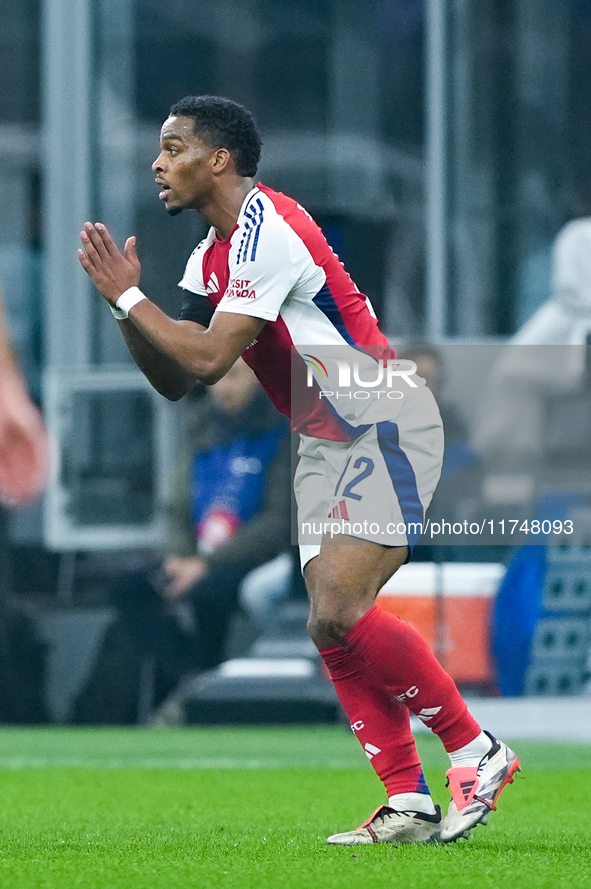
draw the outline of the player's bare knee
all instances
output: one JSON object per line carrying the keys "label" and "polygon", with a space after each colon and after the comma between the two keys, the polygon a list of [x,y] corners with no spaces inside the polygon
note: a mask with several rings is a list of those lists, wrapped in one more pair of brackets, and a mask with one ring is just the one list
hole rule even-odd
{"label": "player's bare knee", "polygon": [[337,619],[326,616],[318,616],[311,613],[307,626],[308,633],[317,646],[321,648],[331,644],[341,644],[349,627],[348,627]]}
{"label": "player's bare knee", "polygon": [[339,644],[343,641],[345,635],[366,612],[372,605],[371,598],[366,601],[362,598],[347,599],[339,597],[318,597],[312,604],[307,627],[309,635],[317,645],[332,643]]}

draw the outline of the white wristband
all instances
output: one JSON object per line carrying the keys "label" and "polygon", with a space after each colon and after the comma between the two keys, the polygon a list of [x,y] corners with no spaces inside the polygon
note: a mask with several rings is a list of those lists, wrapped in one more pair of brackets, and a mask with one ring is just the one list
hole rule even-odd
{"label": "white wristband", "polygon": [[122,293],[117,300],[115,306],[110,306],[112,314],[119,320],[127,319],[129,312],[132,308],[146,297],[137,286],[132,286]]}
{"label": "white wristband", "polygon": [[117,320],[125,320],[128,316],[127,312],[117,308],[113,305],[109,304],[110,311]]}

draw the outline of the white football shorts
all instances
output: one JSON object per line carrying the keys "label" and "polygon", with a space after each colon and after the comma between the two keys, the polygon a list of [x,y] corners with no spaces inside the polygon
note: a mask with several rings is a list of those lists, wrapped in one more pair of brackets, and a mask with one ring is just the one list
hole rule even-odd
{"label": "white football shorts", "polygon": [[422,387],[408,397],[395,420],[374,423],[352,442],[336,442],[302,435],[298,452],[299,460],[294,479],[294,487],[298,510],[298,539],[302,568],[339,534],[390,546],[414,545],[421,535],[426,511],[439,480],[443,456],[443,430],[440,415],[434,398],[428,387]]}

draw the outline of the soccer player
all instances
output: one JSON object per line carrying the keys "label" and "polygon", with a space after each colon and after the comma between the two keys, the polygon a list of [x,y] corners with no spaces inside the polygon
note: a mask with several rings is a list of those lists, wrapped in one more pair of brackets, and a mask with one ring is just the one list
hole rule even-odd
{"label": "soccer player", "polygon": [[48,438],[45,426],[38,410],[31,401],[11,347],[7,328],[4,321],[3,303],[0,295],[0,504],[15,506],[23,505],[40,495],[46,482],[49,467]]}
{"label": "soccer player", "polygon": [[[289,415],[302,440],[295,484],[300,526],[337,516],[345,533],[319,535],[301,545],[302,564],[311,604],[308,628],[326,666],[353,729],[387,791],[388,799],[360,828],[329,837],[332,844],[450,842],[484,821],[519,765],[515,752],[479,727],[456,688],[418,632],[374,605],[379,589],[410,556],[406,526],[422,520],[439,476],[442,450],[441,423],[431,392],[416,378],[402,379],[396,398],[339,397],[348,360],[359,378],[399,372],[367,298],[359,292],[309,214],[295,201],[255,181],[262,143],[250,112],[228,99],[190,96],[173,105],[161,131],[160,152],[153,165],[160,199],[170,214],[195,209],[212,227],[189,259],[180,285],[185,299],[178,320],[169,318],[139,289],[140,267],[133,236],[120,252],[103,223],[84,223],[79,260],[117,318],[132,356],[153,386],[169,399],[180,399],[198,380],[212,385],[243,355],[278,409]],[[410,727],[410,712],[418,715],[440,738],[452,761],[448,774],[451,802],[444,820],[429,794]],[[337,361],[322,361],[322,348],[338,349]],[[349,518],[361,533],[347,533]],[[394,533],[382,536],[387,524]]]}

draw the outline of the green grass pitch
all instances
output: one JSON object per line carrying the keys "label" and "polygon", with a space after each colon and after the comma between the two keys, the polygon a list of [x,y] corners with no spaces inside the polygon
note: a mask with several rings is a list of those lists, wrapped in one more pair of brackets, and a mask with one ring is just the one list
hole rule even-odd
{"label": "green grass pitch", "polygon": [[[476,828],[470,840],[443,846],[327,847],[326,835],[358,825],[384,798],[381,787],[352,735],[343,727],[208,729],[0,729],[1,817],[0,850],[0,889],[210,889],[368,889],[387,887],[418,889],[461,889],[465,887],[521,889],[591,889],[591,746],[517,743],[524,772],[506,789],[488,826]],[[437,739],[420,733],[418,743],[434,798],[445,806],[444,774],[447,760]]]}

